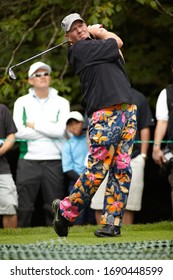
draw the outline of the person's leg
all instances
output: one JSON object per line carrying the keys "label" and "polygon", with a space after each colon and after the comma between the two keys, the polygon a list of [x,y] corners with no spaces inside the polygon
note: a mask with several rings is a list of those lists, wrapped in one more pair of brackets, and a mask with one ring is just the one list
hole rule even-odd
{"label": "person's leg", "polygon": [[3,227],[4,228],[17,228],[17,214],[13,215],[4,215],[2,219]]}
{"label": "person's leg", "polygon": [[[113,114],[114,106],[110,109],[106,110],[100,110],[94,113],[90,119],[89,117],[89,125],[90,147],[90,152],[88,158],[88,166],[80,176],[76,183],[74,185],[71,192],[68,197],[64,198],[60,203],[60,212],[62,216],[73,223],[83,210],[90,202],[92,198],[106,176],[108,172],[110,166],[114,155],[114,150],[112,147],[112,143],[116,139],[114,139],[111,127],[107,124],[110,120],[111,122],[110,118]],[[119,134],[119,130],[117,133],[117,139]],[[97,128],[99,125],[99,130]]]}
{"label": "person's leg", "polygon": [[[108,119],[112,114],[114,107],[109,110],[101,110],[94,113],[89,119],[90,148],[90,153],[88,159],[88,166],[80,176],[76,183],[74,185],[70,194],[61,201],[58,199],[52,202],[52,208],[55,216],[54,219],[54,224],[53,222],[55,232],[60,236],[67,236],[68,232],[68,226],[70,222],[74,222],[87,205],[89,205],[92,198],[100,185],[104,179],[109,169],[113,156],[112,152],[109,150],[112,137],[112,133],[107,124],[107,132],[105,129],[105,121],[108,122]],[[99,126],[99,132],[97,127]],[[104,158],[106,160],[104,163]]]}
{"label": "person's leg", "polygon": [[[130,137],[129,144],[131,140],[133,142],[136,130],[136,123],[134,110],[133,108],[132,112],[125,110],[122,114],[122,110],[118,110],[113,106],[110,108],[104,109],[94,113],[90,119],[89,117],[89,131],[91,144],[90,147],[90,154],[88,158],[88,167],[84,172],[79,178],[75,184],[69,196],[65,198],[59,202],[59,212],[60,216],[61,216],[69,221],[73,222],[80,213],[90,201],[104,179],[112,163],[115,151],[122,136],[124,141],[129,142],[126,140]],[[128,164],[124,163],[121,172],[117,176],[116,180],[120,180],[120,177],[124,172],[125,176],[123,177],[128,177],[127,173],[131,171],[128,161]],[[117,162],[120,161],[120,167],[117,165],[120,170],[123,160],[129,160],[130,157],[126,152],[124,157],[120,155],[117,158]],[[60,217],[55,218],[56,225],[55,227],[60,229],[60,225],[59,221]],[[123,149],[127,149],[130,150],[129,146],[127,148],[124,143]],[[129,185],[129,182],[124,181],[124,185]],[[121,127],[116,125],[117,119]],[[128,130],[126,127],[125,122],[127,123],[128,118]],[[132,114],[135,119],[132,120]],[[123,193],[125,198],[125,190]],[[130,106],[125,105],[125,108]],[[126,168],[126,172],[123,170]],[[61,227],[64,222],[63,220]]]}
{"label": "person's leg", "polygon": [[82,225],[86,224],[86,207],[75,220],[71,225]]}
{"label": "person's leg", "polygon": [[101,222],[102,210],[95,210],[95,214],[96,222],[97,224],[101,224]]}
{"label": "person's leg", "polygon": [[133,224],[134,222],[134,211],[129,210],[125,210],[125,213],[124,214],[122,223],[125,224]]}
{"label": "person's leg", "polygon": [[3,228],[16,228],[17,226],[17,212],[18,200],[16,186],[13,179],[12,174],[1,174],[0,177],[0,214],[2,217],[2,222]]}
{"label": "person's leg", "polygon": [[104,196],[107,183],[108,179],[109,172],[108,172],[105,178],[101,184],[93,197],[91,201],[91,208],[95,210],[95,216],[96,222],[97,224],[101,224],[101,219],[103,207],[104,201]]}
{"label": "person's leg", "polygon": [[18,210],[18,226],[21,227],[27,227],[31,226],[31,220],[35,205],[35,201],[40,187],[41,175],[39,163],[39,161],[36,161],[19,159],[17,169],[17,174],[16,183],[18,194],[18,203],[19,201]]}
{"label": "person's leg", "polygon": [[[85,220],[86,214],[85,208],[81,213],[76,219],[72,224],[71,222],[71,226],[74,225],[81,225],[85,224]],[[69,195],[72,189],[74,184],[75,184],[75,181],[73,180],[69,180],[68,191],[68,195]]]}
{"label": "person's leg", "polygon": [[172,166],[171,171],[168,177],[168,181],[171,187],[171,196],[172,210],[172,220],[173,218],[173,168]]}
{"label": "person's leg", "polygon": [[96,211],[89,206],[91,205],[88,205],[85,209],[85,224],[90,224],[95,225],[96,223],[95,212]]}
{"label": "person's leg", "polygon": [[63,199],[65,195],[65,186],[64,177],[62,169],[62,164],[61,160],[47,160],[49,161],[44,161],[40,163],[42,175],[41,184],[41,188],[43,200],[43,206],[45,213],[45,222],[47,226],[48,226],[52,225],[53,219],[52,207],[52,203],[56,198]]}
{"label": "person's leg", "polygon": [[[115,141],[113,144],[114,155],[109,174],[108,182],[106,188],[104,200],[104,205],[101,220],[101,224],[104,225],[103,229],[97,230],[95,231],[95,235],[100,237],[105,236],[117,236],[121,233],[119,229],[121,226],[128,195],[131,181],[132,173],[130,163],[132,150],[134,142],[136,131],[136,106],[133,105],[124,110],[122,107],[120,116],[117,117],[115,123],[112,124],[113,128],[111,129],[114,131],[121,131],[119,142]],[[117,110],[114,115],[118,114]],[[108,224],[112,227],[107,227]],[[114,144],[118,142],[118,145]]]}
{"label": "person's leg", "polygon": [[138,211],[140,211],[142,206],[142,199],[144,184],[144,173],[145,163],[145,159],[142,158],[140,154],[139,155],[132,159],[131,161],[132,173],[132,178],[129,193],[127,201],[126,209],[123,218],[123,224],[132,224],[134,221],[135,212]]}

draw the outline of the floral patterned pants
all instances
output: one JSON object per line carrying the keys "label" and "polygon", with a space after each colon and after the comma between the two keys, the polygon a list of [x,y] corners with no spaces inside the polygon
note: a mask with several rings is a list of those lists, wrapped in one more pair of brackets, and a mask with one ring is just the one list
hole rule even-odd
{"label": "floral patterned pants", "polygon": [[88,166],[80,176],[73,188],[69,196],[63,199],[60,203],[60,211],[62,215],[70,221],[73,222],[80,213],[90,201],[104,179],[109,170],[109,176],[104,198],[104,207],[102,213],[101,223],[121,226],[122,219],[126,204],[130,186],[132,174],[130,163],[132,150],[137,127],[136,116],[137,109],[135,105],[130,105],[126,103],[117,105],[94,112],[89,118],[90,153],[88,159]]}

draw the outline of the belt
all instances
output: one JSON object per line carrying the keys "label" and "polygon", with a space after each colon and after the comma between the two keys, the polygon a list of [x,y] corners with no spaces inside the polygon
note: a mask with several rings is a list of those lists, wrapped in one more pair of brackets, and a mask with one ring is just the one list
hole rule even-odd
{"label": "belt", "polygon": [[135,106],[133,104],[123,103],[119,104],[113,105],[112,106],[102,109],[105,110],[112,110],[110,111],[115,110],[120,110],[124,111],[130,108],[132,107],[130,106]]}

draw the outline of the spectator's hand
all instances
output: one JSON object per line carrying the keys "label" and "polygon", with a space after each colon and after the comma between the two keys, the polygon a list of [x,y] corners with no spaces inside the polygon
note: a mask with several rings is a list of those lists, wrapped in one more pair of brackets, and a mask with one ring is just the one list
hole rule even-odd
{"label": "spectator's hand", "polygon": [[153,159],[157,165],[158,164],[161,168],[162,167],[165,161],[164,154],[162,150],[159,148],[157,147],[153,149],[152,155]]}
{"label": "spectator's hand", "polygon": [[31,122],[27,122],[26,124],[26,128],[27,127],[34,129],[35,123]]}

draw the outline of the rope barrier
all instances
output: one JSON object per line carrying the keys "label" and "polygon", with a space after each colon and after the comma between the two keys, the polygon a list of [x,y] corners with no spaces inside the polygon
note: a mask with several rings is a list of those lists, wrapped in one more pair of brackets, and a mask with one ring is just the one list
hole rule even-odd
{"label": "rope barrier", "polygon": [[61,139],[28,139],[30,140],[22,139],[14,139],[16,140],[5,139],[1,138],[3,139],[0,139],[0,143],[5,141],[14,142],[32,142],[30,141],[35,142],[62,142],[66,141],[66,139],[62,140],[64,139],[59,140]]}
{"label": "rope barrier", "polygon": [[[1,138],[0,141],[1,143],[1,141],[5,141],[6,140],[6,141],[19,142],[31,142],[29,141],[38,142],[36,141],[43,142],[62,142],[66,141],[66,139],[62,140],[63,139],[59,140],[61,139],[28,139],[30,140],[22,139],[15,139],[15,140],[5,139]],[[141,140],[135,140],[134,143],[146,143],[153,144],[154,142],[154,140],[149,140],[145,141]],[[160,141],[160,143],[164,143],[168,144],[169,143],[173,143],[173,140],[164,140]]]}

